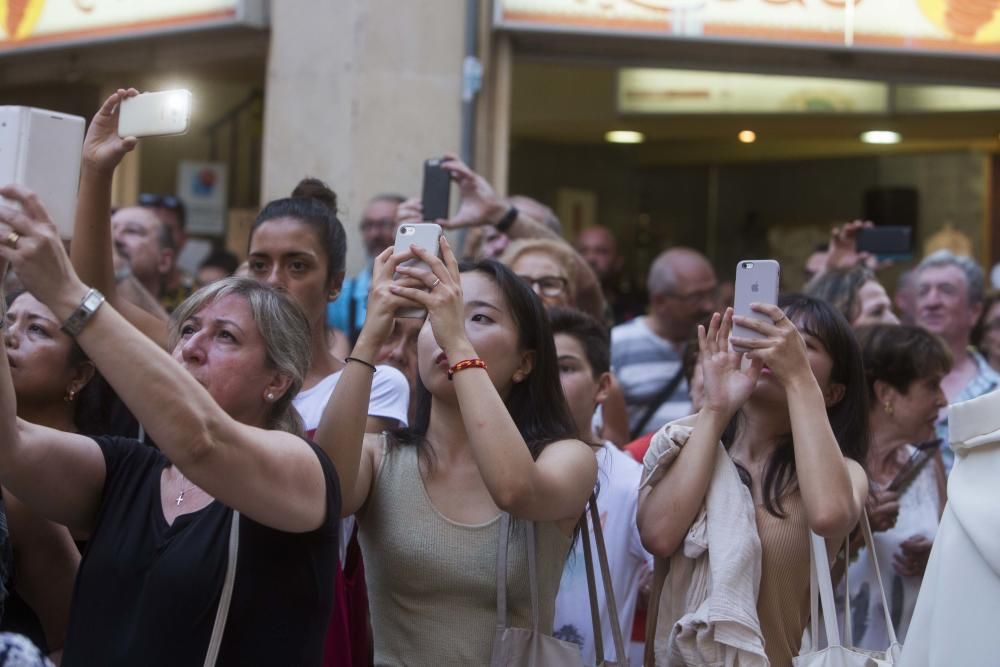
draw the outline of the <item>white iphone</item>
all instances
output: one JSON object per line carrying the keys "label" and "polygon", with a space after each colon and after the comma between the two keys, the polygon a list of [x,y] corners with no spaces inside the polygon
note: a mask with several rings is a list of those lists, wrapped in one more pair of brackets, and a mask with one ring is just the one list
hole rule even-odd
{"label": "white iphone", "polygon": [[131,136],[137,137],[185,134],[188,130],[190,123],[192,95],[188,90],[172,90],[159,92],[145,93],[122,100],[119,114],[118,135],[123,138]]}
{"label": "white iphone", "polygon": [[[399,226],[396,233],[394,251],[398,253],[407,251],[412,244],[419,247],[436,256],[440,257],[440,238],[442,234],[442,228],[437,223],[407,223]],[[421,318],[427,314],[423,308],[402,308],[396,312],[396,317]],[[425,270],[431,268],[423,261],[415,257],[402,263],[401,266],[417,267]]]}
{"label": "white iphone", "polygon": [[[750,308],[751,303],[764,303],[776,305],[778,300],[780,277],[780,265],[776,260],[766,259],[764,260],[743,260],[738,263],[736,273],[734,301],[734,315],[742,316],[763,321],[773,321],[769,316],[755,311]],[[731,335],[736,337],[758,339],[763,338],[763,334],[735,324]],[[742,352],[750,351],[741,347],[733,346],[734,350]]]}
{"label": "white iphone", "polygon": [[[34,192],[39,198],[64,239],[70,239],[72,235],[77,198],[85,123],[85,118],[36,108],[17,106],[0,106],[0,185],[18,184]],[[14,207],[18,204],[0,198],[0,203]]]}

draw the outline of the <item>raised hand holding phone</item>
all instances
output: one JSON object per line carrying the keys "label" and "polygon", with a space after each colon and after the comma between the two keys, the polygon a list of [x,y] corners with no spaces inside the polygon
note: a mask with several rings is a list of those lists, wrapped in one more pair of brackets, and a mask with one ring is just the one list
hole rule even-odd
{"label": "raised hand holding phone", "polygon": [[187,133],[190,125],[192,94],[186,90],[171,90],[129,96],[122,100],[118,121],[118,133],[121,138],[132,137],[176,135]]}
{"label": "raised hand holding phone", "polygon": [[[411,246],[415,246],[436,257],[440,257],[440,238],[442,234],[442,228],[437,223],[406,223],[399,226],[396,233],[394,249],[397,254],[409,251]],[[417,256],[402,262],[399,266],[418,270],[426,273],[431,271],[431,267]],[[423,308],[410,307],[397,310],[396,317],[419,318],[425,317],[426,312]],[[412,275],[405,272],[397,272],[393,279],[398,279],[402,275]]]}
{"label": "raised hand holding phone", "polygon": [[[772,322],[770,317],[751,308],[751,304],[758,303],[776,305],[778,300],[780,277],[780,266],[777,261],[769,259],[762,260],[744,260],[737,263],[733,312],[736,317],[745,317],[765,322]],[[732,336],[739,338],[763,339],[764,334],[736,323],[732,329]],[[737,351],[748,352],[747,348],[734,346]]]}

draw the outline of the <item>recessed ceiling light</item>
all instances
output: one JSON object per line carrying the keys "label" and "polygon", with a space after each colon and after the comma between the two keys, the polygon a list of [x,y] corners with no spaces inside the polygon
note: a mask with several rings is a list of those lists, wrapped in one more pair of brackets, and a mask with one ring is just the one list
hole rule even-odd
{"label": "recessed ceiling light", "polygon": [[738,133],[738,138],[740,142],[749,144],[750,143],[755,143],[757,136],[755,132],[751,130],[744,130]]}
{"label": "recessed ceiling light", "polygon": [[615,130],[605,133],[605,139],[608,143],[635,144],[642,143],[645,139],[644,134],[640,132],[627,130]]}
{"label": "recessed ceiling light", "polygon": [[898,132],[886,130],[872,130],[861,133],[860,138],[863,143],[877,144],[895,144],[901,142],[901,136]]}

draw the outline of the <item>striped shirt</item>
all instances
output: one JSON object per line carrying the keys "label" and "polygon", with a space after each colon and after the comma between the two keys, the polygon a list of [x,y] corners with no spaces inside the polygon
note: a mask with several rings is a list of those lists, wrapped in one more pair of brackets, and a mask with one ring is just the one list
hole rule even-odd
{"label": "striped shirt", "polygon": [[[991,392],[1000,388],[1000,375],[989,364],[983,356],[975,348],[969,347],[968,352],[975,362],[978,372],[951,403],[959,403],[973,399]],[[948,412],[947,408],[941,411],[941,416],[936,424],[937,436],[942,439],[941,453],[946,472],[950,472],[954,462],[954,453],[950,445],[948,422]]]}
{"label": "striped shirt", "polygon": [[[651,402],[681,369],[683,357],[683,348],[676,348],[668,341],[655,334],[646,323],[646,317],[640,317],[613,328],[611,334],[611,364],[624,393],[628,414],[630,431],[634,429]],[[687,380],[682,379],[670,397],[660,405],[642,429],[643,433],[652,432],[669,422],[690,414],[691,405]]]}

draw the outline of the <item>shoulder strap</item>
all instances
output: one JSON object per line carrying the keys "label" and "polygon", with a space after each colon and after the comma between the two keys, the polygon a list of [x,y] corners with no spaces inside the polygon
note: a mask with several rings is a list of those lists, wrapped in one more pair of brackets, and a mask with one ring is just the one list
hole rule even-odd
{"label": "shoulder strap", "polygon": [[667,575],[670,569],[670,560],[657,556],[654,559],[654,570],[653,581],[648,600],[645,633],[644,665],[655,665],[655,638],[658,619],[660,600]]}
{"label": "shoulder strap", "polygon": [[[507,555],[511,523],[511,516],[505,512],[500,516],[499,527],[496,580],[497,584],[497,630],[501,631],[508,627],[507,608]],[[532,631],[538,632],[538,591],[536,565],[534,522],[525,521],[527,556],[531,609]]]}
{"label": "shoulder strap", "polygon": [[634,440],[643,434],[643,430],[661,405],[667,401],[673,394],[683,379],[683,363],[680,363],[678,369],[674,375],[661,389],[658,393],[651,398],[647,404],[646,408],[635,425],[630,431],[630,440]]}
{"label": "shoulder strap", "polygon": [[213,667],[216,663],[221,644],[231,602],[235,578],[238,552],[240,512],[233,510],[228,549],[228,560],[224,584],[218,605],[216,617],[204,665],[206,667]]}
{"label": "shoulder strap", "polygon": [[[616,663],[622,665],[628,665],[628,659],[624,644],[613,587],[596,496],[592,493],[589,504],[589,509],[602,580],[616,654]],[[586,513],[581,520],[582,538],[584,542],[584,555],[591,608],[591,612],[597,665],[603,665],[605,660],[603,642],[596,591],[596,586]]]}

